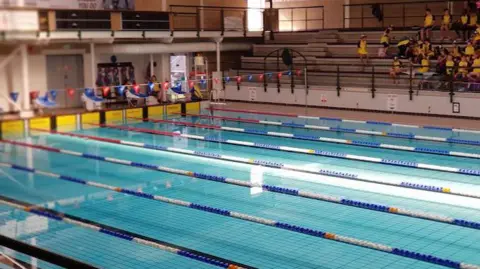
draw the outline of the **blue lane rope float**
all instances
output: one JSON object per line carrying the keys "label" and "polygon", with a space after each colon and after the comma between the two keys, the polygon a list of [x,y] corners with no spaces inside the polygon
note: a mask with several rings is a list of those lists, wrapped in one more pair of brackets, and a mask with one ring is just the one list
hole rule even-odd
{"label": "blue lane rope float", "polygon": [[[253,120],[251,122],[256,121],[261,124],[270,125],[289,127],[296,128],[311,129],[325,131],[348,133],[367,135],[381,136],[393,138],[406,139],[422,140],[447,143],[458,144],[464,144],[469,145],[480,146],[480,140],[471,140],[450,138],[416,135],[409,133],[401,133],[391,132],[375,131],[362,129],[344,128],[332,127],[320,125],[315,125],[301,124],[278,121],[257,120]],[[328,118],[317,117],[313,117],[303,116],[307,119],[312,119],[327,120]],[[471,133],[476,133],[480,134],[480,131],[476,131],[470,130]],[[398,127],[405,127],[409,125],[395,125]],[[463,129],[451,129],[459,132]],[[357,123],[362,123],[362,121],[350,121]],[[243,119],[234,121],[239,121],[244,122]],[[219,109],[213,109],[217,110],[224,111]],[[233,118],[228,119],[233,121]]]}
{"label": "blue lane rope float", "polygon": [[[123,140],[113,139],[84,135],[63,132],[43,130],[44,132],[83,139],[88,140],[92,140],[109,143],[158,151],[170,152],[178,154],[182,154],[204,158],[208,158],[237,163],[242,163],[250,165],[259,165],[271,168],[287,170],[318,175],[328,176],[384,185],[421,190],[431,192],[436,192],[453,195],[480,199],[480,195],[475,193],[456,191],[450,187],[427,185],[410,182],[400,181],[394,182],[374,179],[355,174],[323,169],[306,168],[301,166],[248,158],[239,157],[228,155],[222,155],[214,153],[197,151],[177,148],[160,146]],[[63,150],[32,144],[8,140],[0,140],[0,142],[27,147],[35,148],[55,152],[59,152],[70,155],[71,151]]]}
{"label": "blue lane rope float", "polygon": [[[319,150],[284,146],[269,144],[227,139],[220,139],[215,137],[195,135],[186,134],[160,131],[142,128],[129,127],[104,124],[102,127],[134,132],[166,136],[178,136],[187,139],[197,140],[223,144],[229,144],[239,146],[243,146],[287,152],[320,156],[325,157],[367,162],[381,164],[418,169],[437,171],[474,176],[480,176],[480,170],[467,168],[461,168],[435,165],[410,161],[388,159],[384,159],[375,157],[356,155],[339,152],[334,152]],[[266,133],[265,131],[255,131],[257,132]]]}
{"label": "blue lane rope float", "polygon": [[[51,209],[47,209],[38,205],[35,205],[19,201],[0,195],[0,204],[8,206],[30,213],[83,228],[91,230],[117,238],[162,250],[168,252],[184,257],[195,260],[218,267],[230,269],[254,269],[254,267],[234,262],[208,254],[169,243],[137,234],[117,228],[98,223],[93,221],[80,218],[64,213],[55,211]],[[82,184],[83,180],[72,178],[71,182]],[[26,172],[31,169],[26,168]],[[99,188],[104,184],[99,184]],[[46,176],[54,176],[54,174]]]}
{"label": "blue lane rope float", "polygon": [[[350,199],[340,197],[330,196],[325,194],[312,192],[291,188],[287,188],[279,186],[256,183],[220,176],[212,175],[190,171],[139,163],[128,160],[121,160],[117,159],[112,163],[123,165],[176,174],[214,182],[249,188],[261,188],[265,191],[293,196],[315,200],[332,203],[369,210],[427,220],[433,221],[480,230],[480,222],[476,222],[445,216],[419,211],[412,210],[396,207]],[[97,187],[104,187],[101,183],[90,181],[80,180],[73,177],[40,170],[4,162],[0,162],[0,167],[5,167],[50,177],[58,180],[62,180]],[[108,162],[108,157],[98,156],[94,159]],[[85,158],[84,153],[76,152]]]}
{"label": "blue lane rope float", "polygon": [[[169,120],[142,119],[148,121],[156,123],[162,123],[186,126],[195,128],[210,129],[232,132],[243,133],[258,135],[271,136],[301,140],[341,144],[374,148],[378,148],[413,152],[430,154],[469,158],[480,159],[480,154],[442,150],[423,147],[414,147],[380,143],[342,139],[338,139],[318,136],[301,135],[292,133],[263,131],[254,129],[247,129],[243,128],[229,127],[218,125],[192,124],[194,123]],[[142,120],[137,118],[133,119]]]}
{"label": "blue lane rope float", "polygon": [[[315,237],[339,242],[379,251],[417,260],[452,268],[480,269],[480,266],[444,259],[434,256],[393,247],[373,242],[345,236],[323,231],[304,227],[242,213],[186,201],[137,191],[85,180],[69,177],[63,178],[59,175],[51,175],[55,177],[79,184],[87,185],[105,189],[133,196],[197,210],[223,216],[250,222],[286,230]],[[35,214],[61,221],[69,222],[69,218],[61,215],[52,213],[38,208],[30,208],[0,200],[0,202]],[[97,226],[92,226],[91,229],[126,240],[138,242],[135,237],[118,231],[101,228]],[[207,260],[205,258],[201,260],[220,267],[229,268],[230,265],[223,262]],[[178,249],[171,250],[171,252],[181,255]]]}
{"label": "blue lane rope float", "polygon": [[465,129],[444,127],[434,126],[425,126],[404,124],[376,121],[371,121],[353,120],[338,118],[321,117],[298,115],[294,114],[278,113],[267,112],[246,110],[235,109],[221,108],[209,108],[209,110],[216,111],[236,112],[240,113],[255,114],[265,115],[280,116],[297,118],[306,119],[321,120],[338,122],[351,123],[367,124],[388,126],[401,127],[419,129],[435,130],[456,132],[463,133],[469,133],[480,134],[480,130]]}

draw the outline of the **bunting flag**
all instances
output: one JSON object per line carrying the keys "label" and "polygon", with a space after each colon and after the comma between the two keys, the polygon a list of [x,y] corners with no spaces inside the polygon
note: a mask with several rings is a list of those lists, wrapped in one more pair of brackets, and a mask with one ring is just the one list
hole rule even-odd
{"label": "bunting flag", "polygon": [[206,85],[207,81],[208,80],[203,79],[199,82],[203,85]]}
{"label": "bunting flag", "polygon": [[283,73],[279,72],[277,75],[277,76],[280,80],[283,75]]}
{"label": "bunting flag", "polygon": [[290,69],[287,73],[288,76],[292,76],[292,71]]}
{"label": "bunting flag", "polygon": [[195,85],[194,81],[189,81],[188,86],[189,84],[189,89],[193,89]]}
{"label": "bunting flag", "polygon": [[140,86],[138,85],[134,85],[133,88],[135,93],[138,94],[140,91]]}
{"label": "bunting flag", "polygon": [[110,91],[110,87],[103,87],[102,92],[103,90],[103,95],[104,97],[108,96],[108,95]]}
{"label": "bunting flag", "polygon": [[230,80],[230,77],[226,76],[228,77],[225,77],[225,81],[227,84]]}
{"label": "bunting flag", "polygon": [[273,73],[267,73],[268,80],[269,79],[271,79],[273,75],[271,74]]}
{"label": "bunting flag", "polygon": [[242,77],[241,76],[237,76],[236,79],[236,80],[239,85],[242,81]]}
{"label": "bunting flag", "polygon": [[13,101],[15,103],[17,102],[19,94],[18,92],[11,92],[10,95],[10,97]]}
{"label": "bunting flag", "polygon": [[154,89],[155,84],[153,82],[149,82],[148,85],[149,92],[152,92]]}
{"label": "bunting flag", "polygon": [[164,90],[168,90],[169,88],[169,82],[164,82],[163,84],[163,88]]}
{"label": "bunting flag", "polygon": [[55,100],[57,96],[57,91],[55,90],[50,90],[50,93],[49,91],[52,100]]}
{"label": "bunting flag", "polygon": [[31,91],[30,94],[30,98],[33,100],[37,99],[38,95],[39,95],[39,91]]}
{"label": "bunting flag", "polygon": [[264,74],[260,74],[259,77],[259,79],[263,81],[264,79]]}
{"label": "bunting flag", "polygon": [[118,86],[117,89],[119,95],[122,96],[123,96],[126,86],[122,85],[120,86]]}
{"label": "bunting flag", "polygon": [[67,95],[71,97],[73,97],[75,93],[75,89],[71,88],[70,87],[67,91]]}
{"label": "bunting flag", "polygon": [[297,76],[301,76],[302,71],[300,70],[296,70],[296,74]]}
{"label": "bunting flag", "polygon": [[248,81],[252,81],[253,79],[253,75],[249,75],[248,77]]}
{"label": "bunting flag", "polygon": [[219,84],[220,80],[217,78],[215,78],[213,79],[215,84]]}

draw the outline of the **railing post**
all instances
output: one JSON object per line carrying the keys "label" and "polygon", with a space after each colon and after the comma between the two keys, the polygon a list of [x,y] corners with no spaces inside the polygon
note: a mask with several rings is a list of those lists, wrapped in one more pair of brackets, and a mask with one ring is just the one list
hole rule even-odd
{"label": "railing post", "polygon": [[409,98],[411,102],[413,99],[413,92],[414,94],[413,87],[413,66],[414,65],[410,64],[409,81]]}
{"label": "railing post", "polygon": [[340,83],[340,67],[341,66],[337,65],[337,89],[336,87],[337,91],[337,96],[340,96],[340,92],[341,88]]}
{"label": "railing post", "polygon": [[[324,7],[322,7],[322,29],[325,29],[324,22],[325,22],[324,13]],[[344,20],[344,24],[345,26],[345,22]]]}
{"label": "railing post", "polygon": [[375,68],[376,67],[372,66],[372,90],[371,88],[372,94],[372,98],[375,98],[375,91],[376,93],[375,84]]}
{"label": "railing post", "polygon": [[304,69],[304,77],[305,83],[306,93],[306,97],[309,93],[309,88],[308,79],[308,75],[307,64]]}
{"label": "railing post", "polygon": [[197,37],[200,37],[201,26],[200,9],[198,6],[196,9],[196,16],[197,22],[196,20],[197,32]]}
{"label": "railing post", "polygon": [[[381,4],[381,10],[383,16],[384,14],[384,4]],[[385,21],[386,20],[382,19],[382,28],[386,27],[385,26]]]}
{"label": "railing post", "polygon": [[[343,29],[347,28],[346,27],[346,19],[348,18],[345,18],[346,13],[345,10],[346,6],[344,4],[343,7]],[[322,10],[322,22],[323,20],[322,24],[323,24],[325,19],[324,16],[324,7]]]}
{"label": "railing post", "polygon": [[361,7],[361,28],[365,27],[364,26],[364,19],[363,4]]}
{"label": "railing post", "polygon": [[281,78],[279,74],[280,72],[280,53],[278,49],[277,51],[277,71],[276,75],[277,79],[277,90],[279,94],[280,92],[281,85],[280,80]]}
{"label": "railing post", "polygon": [[293,7],[291,10],[291,32],[293,32],[293,21],[294,23],[293,16]]}
{"label": "railing post", "polygon": [[240,70],[241,69],[237,68],[237,80],[236,78],[237,86],[237,91],[240,91],[240,83],[238,79],[240,76]]}
{"label": "railing post", "polygon": [[223,36],[225,31],[225,22],[224,17],[225,19],[224,14],[224,10],[222,7],[220,11],[221,28],[221,36]]}
{"label": "railing post", "polygon": [[450,75],[449,76],[449,83],[450,93],[449,91],[450,99],[450,103],[453,103],[454,95],[455,95],[454,91],[453,82],[453,70],[452,70]]}
{"label": "railing post", "polygon": [[308,8],[305,8],[305,30],[308,31]]}
{"label": "railing post", "polygon": [[244,10],[243,20],[244,36],[245,38],[247,35],[248,28],[247,17],[248,15],[247,10]]}

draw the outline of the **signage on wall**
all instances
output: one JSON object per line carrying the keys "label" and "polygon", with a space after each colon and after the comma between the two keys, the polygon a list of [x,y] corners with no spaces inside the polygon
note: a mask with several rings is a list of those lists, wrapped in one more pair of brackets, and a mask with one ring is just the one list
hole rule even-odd
{"label": "signage on wall", "polygon": [[34,8],[57,9],[81,9],[104,10],[134,10],[135,6],[135,0],[67,0],[69,1],[61,0],[25,0],[21,1],[15,0],[4,0],[0,2],[0,7],[21,7]]}
{"label": "signage on wall", "polygon": [[8,10],[0,10],[0,31],[39,31],[39,21],[38,12],[34,11],[9,10]]}
{"label": "signage on wall", "polygon": [[397,110],[398,104],[398,96],[395,94],[389,94],[387,97],[387,109],[393,111]]}
{"label": "signage on wall", "polygon": [[460,113],[460,103],[458,102],[453,102],[452,105],[452,113]]}
{"label": "signage on wall", "polygon": [[256,88],[254,88],[250,87],[249,90],[249,100],[252,101],[256,101],[257,95],[257,93]]}
{"label": "signage on wall", "polygon": [[321,103],[327,103],[327,98],[325,94],[321,94],[320,99],[321,99]]}

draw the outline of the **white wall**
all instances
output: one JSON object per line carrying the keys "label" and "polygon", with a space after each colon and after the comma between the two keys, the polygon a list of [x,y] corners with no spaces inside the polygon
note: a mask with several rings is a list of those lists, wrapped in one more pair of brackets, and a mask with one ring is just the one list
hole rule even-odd
{"label": "white wall", "polygon": [[408,90],[403,91],[392,89],[378,89],[374,99],[369,89],[355,88],[342,89],[340,97],[337,96],[336,88],[327,86],[323,87],[319,86],[311,86],[307,100],[304,89],[296,89],[293,95],[290,88],[282,88],[280,93],[277,92],[277,88],[271,84],[265,93],[263,86],[242,86],[239,92],[235,84],[226,86],[226,99],[233,100],[250,101],[249,90],[256,90],[256,98],[254,102],[259,102],[302,105],[317,106],[358,109],[371,110],[390,111],[387,106],[388,96],[392,94],[396,95],[397,112],[419,113],[443,115],[450,115],[470,117],[480,117],[480,111],[477,109],[480,104],[480,94],[468,93],[455,93],[454,102],[460,103],[460,113],[453,113],[448,92],[431,92],[425,91],[419,94],[418,96],[414,94],[412,102],[409,99]]}
{"label": "white wall", "polygon": [[[10,92],[22,92],[22,76],[23,78],[20,56],[17,56],[6,68],[0,71],[0,91],[4,94],[8,96]],[[47,90],[46,60],[45,55],[29,55],[28,60],[30,85],[28,91],[39,91],[44,94]],[[10,107],[8,103],[4,98],[0,98],[0,106],[4,112],[10,111]],[[7,76],[11,74],[11,86],[9,88]],[[17,103],[21,105],[22,96],[19,96]],[[0,61],[4,59],[6,55],[0,56]]]}

